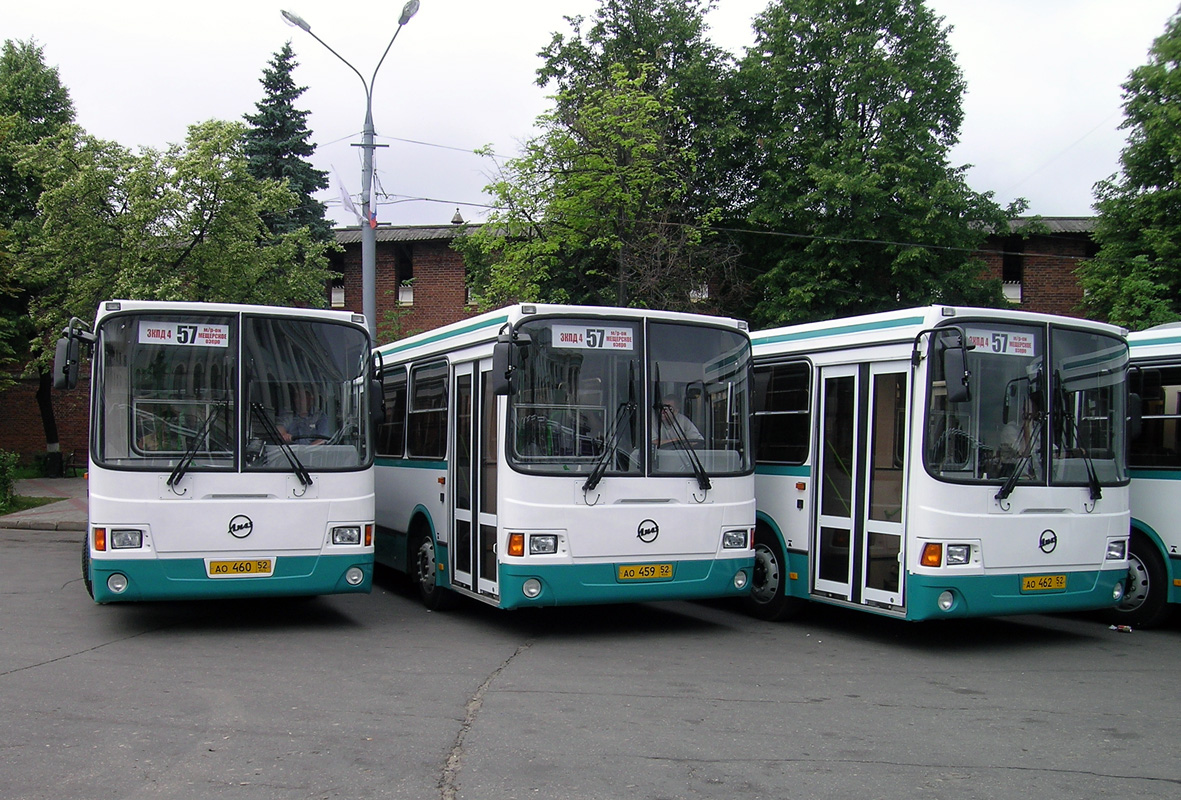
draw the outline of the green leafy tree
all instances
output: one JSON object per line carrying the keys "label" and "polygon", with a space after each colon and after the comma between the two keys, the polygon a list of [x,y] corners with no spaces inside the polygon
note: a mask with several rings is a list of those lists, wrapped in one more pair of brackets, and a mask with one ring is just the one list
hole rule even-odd
{"label": "green leafy tree", "polygon": [[1121,157],[1122,172],[1098,183],[1095,188],[1098,217],[1093,237],[1100,247],[1095,257],[1077,270],[1085,294],[1084,309],[1096,317],[1137,330],[1181,318],[1181,16],[1174,16],[1151,48],[1148,63],[1134,70],[1124,85],[1124,128],[1130,132]]}
{"label": "green leafy tree", "polygon": [[[0,53],[0,385],[10,382],[9,370],[27,359],[27,342],[34,334],[28,311],[30,294],[17,276],[13,254],[25,246],[34,222],[43,185],[38,175],[21,168],[20,163],[26,148],[54,134],[74,119],[74,108],[67,89],[61,82],[57,68],[46,66],[43,49],[33,41],[17,42],[6,40]],[[52,381],[48,371],[38,370],[38,387],[35,396],[41,414],[48,451],[58,450],[59,437],[53,414],[51,397]]]}
{"label": "green leafy tree", "polygon": [[263,73],[264,98],[256,104],[257,113],[244,117],[249,126],[246,133],[246,149],[251,173],[260,180],[286,181],[299,200],[296,206],[281,214],[267,213],[265,220],[272,234],[284,234],[306,226],[317,241],[333,241],[331,223],[325,218],[325,205],[313,197],[316,191],[327,188],[329,184],[327,172],[313,168],[307,160],[315,151],[307,125],[308,111],[296,109],[295,103],[307,88],[295,85],[292,74],[297,64],[289,41],[274,56]]}
{"label": "green leafy tree", "polygon": [[710,213],[698,214],[686,206],[695,167],[694,153],[671,143],[667,121],[675,117],[666,96],[644,91],[645,74],[630,79],[620,64],[610,85],[589,90],[578,104],[559,94],[556,110],[538,119],[543,133],[526,144],[523,156],[509,161],[490,190],[495,196],[495,209],[480,230],[456,242],[465,257],[473,289],[486,307],[518,300],[711,309],[709,287],[721,282],[725,268],[734,259],[723,246],[709,244]]}
{"label": "green leafy tree", "polygon": [[265,215],[282,215],[299,201],[286,183],[254,178],[247,165],[242,124],[211,121],[191,126],[185,143],[161,152],[147,148],[135,155],[121,145],[89,137],[72,125],[29,150],[24,166],[39,175],[47,187],[39,200],[38,231],[19,258],[25,284],[36,287],[30,310],[41,337],[39,359],[48,361],[53,341],[71,316],[90,320],[99,301],[109,298],[242,302],[276,305],[323,305],[329,273],[325,243],[315,240],[307,227],[272,236],[263,222]]}
{"label": "green leafy tree", "polygon": [[1021,211],[1020,203],[1006,213],[986,194],[973,193],[964,180],[965,167],[952,168],[947,161],[962,120],[961,103],[965,85],[947,41],[947,30],[920,0],[776,0],[754,20],[755,41],[741,62],[739,79],[743,92],[743,145],[736,149],[746,178],[734,181],[749,194],[744,198],[748,225],[765,233],[748,249],[757,280],[757,301],[750,314],[757,325],[783,324],[937,302],[997,305],[1004,303],[999,281],[982,279],[983,262],[971,256],[991,230],[1002,229],[1008,217]]}

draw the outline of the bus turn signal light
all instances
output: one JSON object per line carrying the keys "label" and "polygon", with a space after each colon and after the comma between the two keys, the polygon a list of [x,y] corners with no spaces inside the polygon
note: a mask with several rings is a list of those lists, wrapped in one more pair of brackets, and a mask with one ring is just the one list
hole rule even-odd
{"label": "bus turn signal light", "polygon": [[93,529],[94,545],[94,549],[97,551],[104,551],[107,549],[106,538],[106,532],[105,528],[97,527]]}
{"label": "bus turn signal light", "polygon": [[508,556],[524,557],[524,534],[518,533],[514,533],[509,535],[508,552]]}
{"label": "bus turn signal light", "polygon": [[922,566],[929,567],[939,567],[942,563],[942,543],[925,543],[922,553],[921,562]]}

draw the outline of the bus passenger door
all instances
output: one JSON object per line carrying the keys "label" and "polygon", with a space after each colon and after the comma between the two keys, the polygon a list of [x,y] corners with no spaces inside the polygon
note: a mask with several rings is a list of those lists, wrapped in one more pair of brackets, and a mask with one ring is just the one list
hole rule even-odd
{"label": "bus passenger door", "polygon": [[451,481],[454,488],[453,537],[451,552],[452,583],[489,597],[498,597],[497,560],[496,473],[497,464],[495,398],[490,384],[491,359],[455,365],[454,373],[454,457],[451,462]]}
{"label": "bus passenger door", "polygon": [[905,432],[907,405],[908,372],[893,363],[822,368],[820,407],[822,413],[818,460],[818,508],[814,544],[814,590],[827,596],[858,604],[896,608],[902,606],[901,563],[902,550]]}
{"label": "bus passenger door", "polygon": [[841,600],[852,600],[854,525],[859,516],[857,512],[859,476],[858,443],[862,428],[858,414],[860,381],[857,366],[835,366],[820,369],[820,432],[817,450],[817,516],[812,547],[813,591]]}
{"label": "bus passenger door", "polygon": [[865,472],[868,499],[860,548],[864,555],[861,576],[862,600],[897,608],[903,605],[902,569],[904,514],[906,436],[909,373],[892,364],[872,365],[870,372],[871,387],[869,392],[868,439]]}

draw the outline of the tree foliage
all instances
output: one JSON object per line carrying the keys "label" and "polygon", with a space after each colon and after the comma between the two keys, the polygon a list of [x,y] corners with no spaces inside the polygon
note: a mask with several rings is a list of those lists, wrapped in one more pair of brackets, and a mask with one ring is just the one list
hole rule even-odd
{"label": "tree foliage", "polygon": [[257,113],[244,116],[249,126],[246,132],[246,152],[251,173],[260,180],[286,181],[298,199],[297,205],[282,214],[268,213],[264,219],[273,234],[288,233],[302,227],[308,227],[316,241],[333,242],[332,226],[325,216],[325,205],[313,197],[316,191],[327,188],[329,184],[327,172],[313,168],[307,160],[315,151],[307,125],[308,111],[296,109],[295,103],[307,88],[295,85],[292,73],[297,65],[291,45],[288,41],[274,56],[263,73],[264,98],[256,104]]}
{"label": "tree foliage", "polygon": [[717,90],[727,57],[705,39],[703,16],[713,0],[603,0],[588,30],[582,17],[566,18],[573,30],[569,36],[557,33],[542,55],[538,84],[557,86],[553,109],[537,121],[542,133],[528,142],[523,155],[505,164],[491,187],[496,209],[480,232],[457,243],[467,262],[473,288],[487,306],[522,299],[719,311],[735,288],[735,250],[710,229],[717,216],[717,180],[711,177],[709,156],[723,135],[714,123],[724,116]]}
{"label": "tree foliage", "polygon": [[1149,52],[1149,62],[1133,71],[1124,86],[1124,128],[1130,132],[1121,157],[1122,173],[1095,184],[1097,219],[1093,237],[1100,247],[1095,257],[1077,270],[1089,314],[1135,330],[1181,319],[1181,14],[1172,18]]}
{"label": "tree foliage", "polygon": [[88,136],[72,125],[28,149],[23,167],[43,181],[36,232],[19,258],[22,280],[35,291],[30,308],[46,354],[51,342],[71,316],[90,319],[99,301],[108,298],[149,299],[323,305],[325,286],[330,277],[324,243],[314,240],[307,226],[273,236],[262,221],[266,214],[285,214],[298,200],[285,183],[258,179],[251,175],[244,150],[243,124],[212,121],[190,126],[186,142],[161,152],[147,148],[136,154],[117,144]]}
{"label": "tree foliage", "polygon": [[469,279],[482,303],[491,307],[515,300],[630,305],[683,309],[705,300],[710,285],[732,259],[723,247],[708,243],[710,214],[695,215],[686,205],[695,167],[693,151],[673,146],[666,121],[674,117],[667,98],[644,91],[645,74],[632,78],[618,65],[611,85],[588,90],[582,102],[565,106],[560,95],[557,110],[540,117],[541,134],[527,143],[523,156],[510,160],[490,189],[496,198],[495,210],[478,232],[457,241],[469,268]]}
{"label": "tree foliage", "polygon": [[749,249],[757,279],[758,300],[751,314],[758,325],[781,324],[937,302],[997,305],[1003,303],[999,281],[982,279],[983,262],[971,256],[991,230],[1003,229],[1008,215],[987,196],[968,189],[962,168],[952,168],[947,159],[962,120],[961,102],[965,85],[947,41],[947,28],[918,0],[776,0],[754,21],[755,41],[740,64],[744,138],[735,169],[740,174],[748,224],[769,234]]}

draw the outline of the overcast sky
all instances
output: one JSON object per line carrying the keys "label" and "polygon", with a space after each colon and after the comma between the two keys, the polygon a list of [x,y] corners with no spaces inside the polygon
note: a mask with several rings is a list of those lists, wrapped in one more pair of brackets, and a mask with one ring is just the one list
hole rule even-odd
{"label": "overcast sky", "polygon": [[[338,224],[356,224],[342,209],[340,183],[356,197],[360,190],[360,136],[366,103],[361,79],[307,34],[283,23],[280,8],[302,15],[316,33],[369,79],[397,24],[401,2],[343,3],[325,0],[207,0],[197,3],[56,0],[52,2],[7,2],[0,18],[0,39],[36,39],[72,94],[78,121],[89,133],[133,148],[183,142],[189,124],[212,118],[241,119],[262,97],[261,74],[270,58],[290,38],[300,64],[293,76],[306,90],[298,105],[310,112],[309,125],[318,148],[313,165],[331,172],[332,188],[321,195]],[[1116,172],[1123,142],[1121,86],[1132,69],[1146,62],[1148,49],[1177,9],[1177,0],[928,0],[928,5],[954,28],[950,40],[968,85],[960,144],[951,154],[954,165],[973,164],[968,181],[976,191],[992,191],[1001,204],[1020,196],[1030,200],[1030,213],[1051,216],[1091,215],[1094,183]],[[380,186],[390,197],[379,204],[379,220],[395,224],[446,224],[458,209],[468,221],[480,219],[492,163],[470,151],[488,144],[499,156],[513,157],[548,103],[545,91],[534,84],[538,53],[556,31],[569,32],[563,16],[592,14],[596,0],[421,0],[421,9],[399,35],[375,79],[374,119],[380,147],[376,159]],[[767,0],[721,0],[709,20],[713,42],[737,54],[753,42],[750,20],[767,6]]]}

